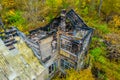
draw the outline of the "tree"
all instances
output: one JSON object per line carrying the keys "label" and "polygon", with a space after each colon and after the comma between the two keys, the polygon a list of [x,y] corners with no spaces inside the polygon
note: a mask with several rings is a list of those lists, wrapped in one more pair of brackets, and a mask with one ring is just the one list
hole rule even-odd
{"label": "tree", "polygon": [[73,70],[75,69],[69,69],[71,70],[67,70],[67,73],[65,78],[62,78],[58,77],[52,80],[94,80],[94,78],[92,74],[91,69],[87,69],[79,71]]}
{"label": "tree", "polygon": [[120,0],[113,0],[115,1],[109,0],[104,0],[103,3],[102,7],[103,5],[102,9],[101,9],[105,16],[106,23],[107,22],[109,22],[112,18],[112,16],[116,14],[120,14],[120,10],[119,12],[120,6]]}
{"label": "tree", "polygon": [[[93,76],[90,69],[87,69],[83,70],[79,72],[78,72],[74,70],[70,70],[66,73],[68,73],[65,80],[94,80]],[[87,74],[87,75],[86,76],[86,74]]]}
{"label": "tree", "polygon": [[100,0],[99,8],[98,9],[98,14],[100,18],[101,9],[103,1],[104,0]]}

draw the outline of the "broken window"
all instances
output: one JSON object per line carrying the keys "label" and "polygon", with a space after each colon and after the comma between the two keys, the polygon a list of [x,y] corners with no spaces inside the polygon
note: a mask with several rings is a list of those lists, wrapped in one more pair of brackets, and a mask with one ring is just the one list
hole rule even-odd
{"label": "broken window", "polygon": [[61,59],[61,66],[63,69],[67,69],[74,68],[74,66],[70,63],[67,61],[63,59]]}
{"label": "broken window", "polygon": [[56,51],[57,47],[57,40],[56,35],[53,35],[53,40],[51,42],[52,52],[54,53]]}
{"label": "broken window", "polygon": [[50,74],[56,71],[57,65],[57,63],[55,62],[49,66],[49,74]]}
{"label": "broken window", "polygon": [[71,40],[63,39],[62,37],[61,42],[61,48],[70,52],[76,54],[80,51],[80,46],[82,46],[73,40]]}

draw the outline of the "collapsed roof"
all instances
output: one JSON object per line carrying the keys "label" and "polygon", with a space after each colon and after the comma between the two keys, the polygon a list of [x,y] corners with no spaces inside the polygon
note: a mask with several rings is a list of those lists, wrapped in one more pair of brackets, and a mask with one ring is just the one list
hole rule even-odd
{"label": "collapsed roof", "polygon": [[[87,26],[84,22],[74,11],[75,10],[70,10],[69,12],[65,13],[65,19],[61,19],[61,16],[59,16],[55,18],[47,25],[43,27],[38,28],[34,30],[32,30],[30,31],[30,35],[28,37],[31,41],[32,39],[32,42],[42,41],[40,44],[42,44],[40,48],[42,49],[40,49],[41,51],[39,52],[42,52],[38,55],[40,56],[45,59],[42,60],[44,61],[44,60],[46,61],[50,59],[53,54],[51,54],[49,50],[50,50],[50,47],[48,47],[52,44],[50,42],[52,41],[52,37],[58,33],[56,32],[61,32],[62,37],[60,38],[63,38],[67,40],[72,41],[72,43],[79,44],[83,43],[83,42],[89,34],[92,34],[93,30],[93,29]],[[64,24],[64,23],[61,22],[64,22],[65,20],[65,25],[66,25],[65,28],[61,27],[62,26],[61,23]],[[60,31],[57,30],[61,29],[60,30]],[[50,44],[45,44],[48,43]],[[44,43],[45,42],[47,43]]]}

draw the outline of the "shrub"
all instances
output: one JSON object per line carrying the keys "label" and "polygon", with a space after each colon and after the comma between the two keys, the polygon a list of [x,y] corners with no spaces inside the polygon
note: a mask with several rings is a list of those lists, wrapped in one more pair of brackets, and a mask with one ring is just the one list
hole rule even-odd
{"label": "shrub", "polygon": [[20,23],[18,24],[23,24],[25,20],[23,18],[20,11],[17,11],[11,10],[7,13],[6,17],[7,15],[6,19],[7,18],[8,23],[13,24],[18,23],[16,24]]}
{"label": "shrub", "polygon": [[97,48],[99,47],[95,48],[94,49],[90,51],[91,55],[96,59],[98,58],[96,57],[99,57],[102,52],[101,48]]}

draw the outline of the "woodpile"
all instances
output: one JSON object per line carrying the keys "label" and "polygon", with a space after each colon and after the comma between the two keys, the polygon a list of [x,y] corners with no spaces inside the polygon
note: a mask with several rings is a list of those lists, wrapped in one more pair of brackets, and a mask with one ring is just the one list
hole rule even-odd
{"label": "woodpile", "polygon": [[120,62],[120,45],[110,45],[112,46],[108,46],[107,49],[108,53],[107,56],[111,62],[112,60],[116,62]]}
{"label": "woodpile", "polygon": [[111,33],[109,35],[108,33],[105,37],[104,43],[106,44],[108,53],[106,54],[108,55],[106,55],[109,60],[111,61],[120,62],[120,35],[119,34]]}

